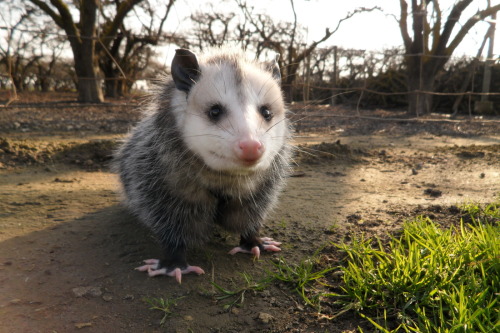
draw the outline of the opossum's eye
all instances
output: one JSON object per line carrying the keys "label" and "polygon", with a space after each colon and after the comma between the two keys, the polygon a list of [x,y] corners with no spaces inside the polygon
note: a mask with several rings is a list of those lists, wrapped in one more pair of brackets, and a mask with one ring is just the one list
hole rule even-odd
{"label": "opossum's eye", "polygon": [[267,105],[264,105],[259,108],[259,111],[264,119],[267,121],[269,121],[273,118],[273,114],[272,113]]}
{"label": "opossum's eye", "polygon": [[217,104],[214,105],[209,108],[208,113],[208,118],[209,116],[210,120],[215,121],[219,120],[222,115],[223,115],[224,111],[223,107],[221,105]]}

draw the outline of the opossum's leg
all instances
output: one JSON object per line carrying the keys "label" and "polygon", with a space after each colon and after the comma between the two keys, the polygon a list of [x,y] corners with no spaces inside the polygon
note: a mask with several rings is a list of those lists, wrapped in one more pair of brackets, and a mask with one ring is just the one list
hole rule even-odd
{"label": "opossum's leg", "polygon": [[274,241],[272,238],[264,237],[261,238],[253,236],[254,237],[244,237],[242,234],[239,246],[232,249],[229,254],[233,255],[237,253],[245,253],[252,254],[258,259],[260,256],[261,251],[277,252],[280,251],[279,245],[281,245],[281,242]]}
{"label": "opossum's leg", "polygon": [[177,248],[173,250],[166,250],[166,259],[162,260],[154,259],[149,259],[144,261],[145,265],[136,268],[136,270],[143,271],[147,271],[149,276],[153,277],[161,275],[171,276],[176,278],[177,282],[181,283],[182,277],[183,274],[194,273],[199,274],[204,274],[204,270],[197,266],[191,266],[186,263],[186,252],[185,248]]}
{"label": "opossum's leg", "polygon": [[261,251],[267,251],[276,252],[281,250],[278,246],[282,244],[270,238],[263,237],[259,237],[259,231],[268,210],[270,200],[268,192],[264,191],[256,191],[256,194],[251,198],[243,200],[232,198],[220,198],[217,210],[217,215],[216,219],[218,223],[222,225],[230,231],[238,232],[241,234],[240,245],[232,249],[228,254],[245,253],[250,253],[259,258]]}

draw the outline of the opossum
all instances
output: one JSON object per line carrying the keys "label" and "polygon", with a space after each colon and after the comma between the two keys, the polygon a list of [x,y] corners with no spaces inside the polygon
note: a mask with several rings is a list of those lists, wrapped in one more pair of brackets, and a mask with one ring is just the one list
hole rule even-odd
{"label": "opossum", "polygon": [[280,243],[268,238],[261,238],[259,232],[268,213],[275,205],[290,169],[290,127],[280,85],[281,75],[276,61],[262,62],[248,59],[243,51],[232,48],[219,48],[199,56],[186,49],[177,49],[171,65],[171,77],[159,85],[152,101],[143,118],[131,132],[115,156],[115,166],[121,181],[126,204],[134,215],[155,234],[164,251],[162,260],[148,259],[138,270],[148,272],[149,276],[166,275],[175,277],[180,284],[183,273],[204,274],[203,268],[187,264],[186,253],[188,248],[206,243],[216,222],[227,230],[240,234],[240,244],[228,253],[233,254],[240,252],[253,254],[257,259],[262,251],[280,251]]}

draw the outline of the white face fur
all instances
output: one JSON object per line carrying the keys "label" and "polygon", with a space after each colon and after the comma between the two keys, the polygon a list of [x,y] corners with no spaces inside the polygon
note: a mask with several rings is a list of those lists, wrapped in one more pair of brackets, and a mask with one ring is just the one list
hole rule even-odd
{"label": "white face fur", "polygon": [[[231,62],[207,63],[200,61],[201,75],[192,87],[186,99],[185,92],[177,91],[174,97],[176,108],[177,120],[188,148],[200,156],[208,167],[214,170],[240,174],[246,174],[268,168],[285,143],[288,131],[287,124],[284,120],[285,110],[279,84],[269,71],[262,69],[259,64],[238,60],[238,70]],[[250,143],[252,151],[259,150],[256,154],[238,152],[238,147],[242,147],[242,142]]]}

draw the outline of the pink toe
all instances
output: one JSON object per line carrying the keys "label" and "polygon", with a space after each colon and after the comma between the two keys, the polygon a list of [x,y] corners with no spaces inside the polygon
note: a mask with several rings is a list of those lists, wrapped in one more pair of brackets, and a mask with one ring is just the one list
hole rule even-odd
{"label": "pink toe", "polygon": [[201,268],[197,266],[189,266],[184,270],[182,272],[183,274],[194,273],[199,274],[197,275],[205,274],[204,270]]}
{"label": "pink toe", "polygon": [[148,259],[143,261],[144,263],[152,265],[160,263],[159,262],[159,260],[157,259]]}
{"label": "pink toe", "polygon": [[258,246],[256,246],[251,249],[251,253],[253,254],[255,258],[259,259],[260,255],[260,250]]}
{"label": "pink toe", "polygon": [[263,242],[263,245],[273,245],[278,246],[282,244],[281,242],[276,241],[275,242],[273,238],[267,237],[263,237],[259,239]]}
{"label": "pink toe", "polygon": [[142,271],[140,272],[147,271],[150,269],[150,265],[144,265],[142,266],[136,267],[135,270]]}
{"label": "pink toe", "polygon": [[135,270],[141,271],[145,271],[154,270],[158,267],[159,263],[159,260],[157,259],[146,259],[148,260],[144,260],[145,265],[140,266],[135,268]]}
{"label": "pink toe", "polygon": [[182,273],[180,269],[181,268],[177,268],[171,273],[173,273],[173,277],[174,275],[176,280],[180,285],[182,281]]}
{"label": "pink toe", "polygon": [[228,252],[229,254],[233,255],[237,253],[250,253],[249,251],[245,250],[242,248],[238,246],[238,247],[233,248],[232,250]]}
{"label": "pink toe", "polygon": [[166,269],[164,268],[156,270],[152,269],[150,269],[148,270],[148,274],[150,277],[154,277],[160,275],[167,275]]}
{"label": "pink toe", "polygon": [[266,244],[265,246],[264,244],[264,249],[267,251],[277,252],[281,251],[281,249],[273,244],[269,244],[271,245]]}

